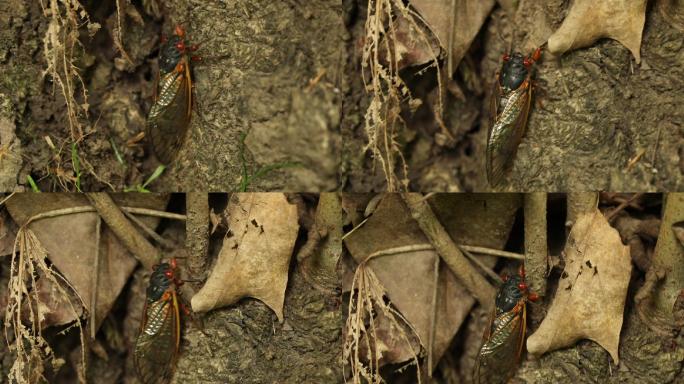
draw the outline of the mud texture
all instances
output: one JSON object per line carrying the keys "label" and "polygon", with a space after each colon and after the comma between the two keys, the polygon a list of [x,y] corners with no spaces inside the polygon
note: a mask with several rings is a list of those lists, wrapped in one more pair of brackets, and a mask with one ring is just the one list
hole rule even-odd
{"label": "mud texture", "polygon": [[[684,117],[682,113],[684,61],[683,31],[664,18],[658,5],[648,7],[641,49],[642,63],[637,65],[628,49],[613,40],[603,38],[591,47],[575,50],[555,59],[545,51],[536,68],[537,91],[526,132],[510,170],[499,189],[515,191],[570,191],[607,190],[672,191],[682,189],[684,184]],[[489,102],[495,74],[512,35],[513,50],[527,50],[523,44],[528,37],[539,33],[538,16],[533,12],[520,11],[515,22],[499,7],[495,7],[447,88],[447,101],[444,119],[455,141],[443,143],[438,137],[439,128],[433,117],[436,84],[434,71],[416,75],[420,68],[408,68],[403,73],[416,97],[423,101],[423,106],[414,113],[403,112],[408,128],[398,135],[410,168],[411,190],[430,191],[492,191],[485,177],[485,153],[490,114]],[[345,99],[344,116],[346,191],[384,190],[383,175],[375,172],[372,160],[364,152],[363,116],[369,99],[360,81],[353,78],[360,68],[360,45],[364,43],[365,1],[359,1],[357,12],[348,13],[350,37],[347,41],[349,85]],[[556,3],[542,8],[555,29],[559,26],[569,2]]]}
{"label": "mud texture", "polygon": [[[283,162],[299,162],[296,166],[272,172],[257,180],[250,188],[264,190],[316,191],[336,189],[337,184],[340,107],[341,100],[337,88],[340,70],[342,23],[340,17],[339,3],[330,0],[281,2],[263,1],[240,1],[232,3],[179,0],[166,3],[170,19],[178,22],[184,19],[194,41],[204,42],[200,52],[205,61],[195,66],[195,86],[199,107],[191,127],[191,134],[176,166],[171,169],[164,184],[167,188],[182,190],[223,191],[236,189],[241,176],[240,135],[245,134],[248,174],[261,167]],[[309,83],[322,73],[315,85]]]}
{"label": "mud texture", "polygon": [[191,326],[185,335],[175,376],[176,383],[197,383],[210,382],[233,383],[342,383],[341,345],[342,319],[339,303],[332,297],[321,293],[305,282],[300,272],[297,270],[291,273],[286,293],[284,311],[285,321],[280,325],[272,310],[258,300],[246,299],[234,306],[213,311],[202,319],[203,330]]}
{"label": "mud texture", "polygon": [[[79,182],[84,191],[131,189],[143,184],[159,165],[146,141],[140,139],[152,101],[157,68],[157,56],[161,33],[170,35],[176,25],[183,25],[191,42],[200,44],[197,54],[203,59],[192,64],[195,102],[191,124],[185,145],[160,178],[146,187],[156,191],[230,191],[239,189],[244,167],[247,177],[260,172],[246,187],[251,190],[323,191],[337,189],[340,149],[341,94],[338,89],[343,53],[340,3],[331,0],[273,2],[265,1],[209,2],[194,0],[123,2],[119,20],[115,1],[81,1],[91,21],[101,27],[91,38],[83,29],[73,56],[88,95],[86,101],[78,84],[75,89],[75,102],[88,104],[88,117],[83,116],[84,136],[77,143],[78,165],[74,165],[71,147],[74,139],[69,130],[62,92],[50,76],[42,76],[46,66],[43,43],[49,20],[38,3],[11,0],[0,5],[0,50],[1,152],[2,170],[0,184],[7,190],[28,188],[27,175],[32,176],[41,190],[76,190],[77,167],[81,174]],[[116,27],[121,22],[122,45],[130,61],[117,49]]]}

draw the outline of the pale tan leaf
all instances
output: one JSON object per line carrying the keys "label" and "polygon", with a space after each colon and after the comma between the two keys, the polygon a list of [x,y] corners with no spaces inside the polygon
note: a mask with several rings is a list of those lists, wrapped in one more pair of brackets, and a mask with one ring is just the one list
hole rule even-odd
{"label": "pale tan leaf", "polygon": [[615,363],[618,364],[618,347],[626,295],[632,268],[629,247],[623,245],[619,234],[606,220],[602,213],[597,210],[579,216],[572,228],[565,249],[566,258],[565,268],[547,315],[536,332],[527,339],[527,349],[531,354],[538,355],[557,349],[570,346],[582,339],[589,339],[595,341],[610,353]]}
{"label": "pale tan leaf", "polygon": [[640,49],[643,29],[645,21],[646,0],[575,0],[561,26],[548,40],[548,50],[554,54],[561,54],[570,50],[589,46],[599,39],[604,38],[610,38],[616,40],[629,49],[635,58],[636,62],[640,63]]}
{"label": "pale tan leaf", "polygon": [[279,320],[283,322],[283,305],[288,276],[288,269],[299,227],[297,209],[295,205],[290,204],[283,193],[235,193],[231,197],[227,210],[228,216],[229,233],[224,240],[218,259],[205,285],[191,300],[192,309],[197,312],[204,312],[232,304],[245,297],[255,298],[263,302],[275,312]]}

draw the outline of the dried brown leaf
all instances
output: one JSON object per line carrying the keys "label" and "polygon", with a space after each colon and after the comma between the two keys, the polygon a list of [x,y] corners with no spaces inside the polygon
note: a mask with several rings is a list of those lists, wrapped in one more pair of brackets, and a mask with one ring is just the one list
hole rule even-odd
{"label": "dried brown leaf", "polygon": [[290,204],[283,193],[234,193],[231,198],[227,208],[229,220],[229,235],[225,238],[216,263],[205,285],[191,300],[193,311],[204,312],[232,304],[245,297],[255,298],[263,302],[275,312],[279,320],[283,322],[283,305],[288,276],[289,264],[299,227],[297,209],[295,205]]}
{"label": "dried brown leaf", "polygon": [[617,365],[618,361],[618,347],[626,295],[630,277],[632,265],[628,246],[623,245],[617,230],[612,227],[598,209],[593,212],[580,215],[572,228],[565,248],[566,266],[559,283],[557,291],[547,315],[536,332],[527,339],[527,348],[530,353],[540,355],[546,352],[572,345],[581,339],[593,340],[608,351]]}
{"label": "dried brown leaf", "polygon": [[[434,262],[437,254],[433,249],[415,249],[373,259],[367,263],[384,287],[390,300],[417,332],[423,346],[427,348],[431,327],[432,300],[434,289]],[[456,194],[451,196],[444,194],[437,197],[432,205],[436,213],[454,241],[460,244],[478,245],[501,249],[506,241],[516,210],[520,203],[519,197],[515,195],[497,196]],[[365,224],[346,237],[345,244],[350,253],[357,262],[363,261],[368,255],[381,251],[420,245],[430,247],[429,243],[398,194],[386,194],[374,213]],[[433,365],[437,364],[474,303],[473,299],[448,268],[443,263],[439,273],[433,351]],[[385,363],[397,363],[406,360],[392,360],[393,357],[400,359],[412,356],[405,343],[383,340],[383,358]]]}
{"label": "dried brown leaf", "polygon": [[[495,0],[412,0],[411,4],[423,18],[437,38],[444,52],[450,50],[450,58],[454,71],[468,50],[472,42],[484,23],[495,3]],[[406,65],[418,65],[423,64],[433,59],[429,52],[421,51],[415,51],[428,49],[409,40],[417,38],[408,32],[405,36],[398,35],[404,45],[413,48],[409,52],[412,60],[405,60]]]}
{"label": "dried brown leaf", "polygon": [[635,58],[636,62],[640,63],[640,48],[643,29],[645,21],[646,0],[605,0],[601,1],[589,0],[575,0],[561,26],[548,40],[548,50],[554,54],[561,54],[570,50],[589,46],[599,39],[604,38],[610,38],[616,40],[629,49]]}
{"label": "dried brown leaf", "polygon": [[[93,285],[96,238],[95,233],[97,214],[93,212],[82,212],[67,215],[43,219],[33,222],[29,226],[48,253],[48,258],[71,285],[87,310],[92,313],[91,301]],[[97,295],[96,326],[98,328],[126,283],[137,262],[119,242],[115,236],[103,223],[100,239],[100,254]],[[71,207],[86,207],[91,206],[84,194],[55,193],[49,194],[15,194],[15,195],[5,203],[12,218],[21,225],[36,214]],[[52,289],[48,283],[40,285],[47,291],[41,293],[41,298],[55,299],[45,303],[46,319],[44,325],[63,324],[74,320],[74,314],[69,306],[59,304],[64,300],[51,293]],[[144,194],[121,194],[112,196],[119,206],[137,207],[163,210],[166,206],[168,199],[166,195]],[[159,219],[149,217],[140,219],[151,227],[155,226]]]}

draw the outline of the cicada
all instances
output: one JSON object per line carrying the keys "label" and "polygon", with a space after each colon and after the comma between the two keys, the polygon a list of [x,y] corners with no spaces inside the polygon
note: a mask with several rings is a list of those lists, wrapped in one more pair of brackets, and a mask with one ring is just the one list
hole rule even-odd
{"label": "cicada", "polygon": [[537,301],[537,295],[529,292],[524,277],[524,268],[520,267],[519,275],[504,278],[504,284],[499,288],[495,301],[495,308],[489,324],[484,333],[483,342],[477,357],[473,381],[482,384],[506,383],[515,373],[523,348],[526,330],[526,304],[528,300]]}
{"label": "cicada", "polygon": [[159,160],[166,164],[171,163],[183,145],[190,122],[193,102],[191,69],[190,62],[197,57],[189,55],[198,48],[188,43],[184,29],[180,26],[176,26],[174,33],[170,38],[162,38],[162,43],[159,54],[159,70],[155,82],[154,100],[147,119],[146,128],[146,134],[149,138],[154,152]]}
{"label": "cicada", "polygon": [[180,304],[177,289],[181,282],[176,275],[177,264],[174,258],[169,262],[161,263],[155,266],[151,275],[146,293],[146,299],[140,333],[137,339],[134,352],[134,362],[139,379],[143,384],[160,383],[168,383],[173,375],[180,345]]}
{"label": "cicada", "polygon": [[486,156],[486,166],[488,182],[493,186],[498,185],[515,154],[524,134],[528,118],[534,87],[532,81],[532,66],[541,56],[541,48],[537,48],[531,56],[523,57],[521,53],[505,54],[502,59],[503,63],[501,69],[496,75],[496,80],[492,97],[491,110],[491,120],[488,134]]}

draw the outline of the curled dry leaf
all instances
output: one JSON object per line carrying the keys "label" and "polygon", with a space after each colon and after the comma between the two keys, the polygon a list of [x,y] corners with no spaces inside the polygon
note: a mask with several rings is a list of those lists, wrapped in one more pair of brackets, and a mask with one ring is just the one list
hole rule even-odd
{"label": "curled dry leaf", "polygon": [[[436,36],[443,50],[448,53],[451,67],[455,70],[488,16],[495,3],[495,0],[412,0],[411,4],[419,13]],[[432,60],[433,56],[424,50],[429,49],[422,44],[416,44],[415,33],[400,33],[398,37],[406,48],[406,53],[411,60],[402,61],[407,65],[420,65]],[[402,23],[399,28],[404,29],[409,27],[408,23]]]}
{"label": "curled dry leaf", "polygon": [[[42,219],[28,225],[47,252],[49,260],[74,288],[76,294],[89,312],[93,313],[91,302],[95,271],[96,237],[95,233],[97,214],[93,212],[83,212]],[[120,243],[103,222],[101,226],[99,271],[98,275],[95,324],[98,328],[126,283],[137,262]],[[12,218],[20,225],[37,214],[72,207],[89,207],[90,204],[84,194],[53,193],[49,194],[30,194],[24,193],[15,195],[5,203]],[[74,320],[74,315],[69,306],[63,305],[64,300],[53,293],[54,289],[49,282],[45,281],[39,284],[39,289],[44,288],[45,292],[40,292],[40,298],[53,301],[41,303],[46,311],[44,325],[64,324]],[[118,205],[163,210],[168,201],[167,195],[143,194],[114,194],[113,198]],[[159,219],[146,217],[140,219],[150,227],[155,227]]]}
{"label": "curled dry leaf", "polygon": [[556,293],[547,315],[536,332],[527,339],[527,349],[531,354],[540,355],[546,352],[572,345],[581,339],[589,339],[595,341],[610,353],[615,363],[618,364],[618,347],[625,302],[632,266],[628,246],[623,245],[617,230],[610,226],[601,212],[597,209],[592,212],[580,215],[572,228],[565,248],[566,262]]}
{"label": "curled dry leaf", "polygon": [[599,39],[604,38],[610,38],[616,40],[629,49],[635,58],[636,62],[640,63],[640,48],[647,2],[646,0],[575,0],[561,26],[548,40],[548,50],[554,54],[561,54],[570,50],[589,46]]}
{"label": "curled dry leaf", "polygon": [[283,322],[283,305],[288,276],[289,264],[299,227],[297,209],[295,205],[289,204],[283,193],[234,193],[231,198],[227,208],[229,231],[224,241],[216,263],[205,285],[191,300],[192,309],[197,312],[203,312],[233,304],[245,297],[255,298],[263,302],[275,312],[279,320]]}
{"label": "curled dry leaf", "polygon": [[[434,266],[437,255],[398,194],[386,194],[366,223],[347,236],[344,243],[356,262],[361,262],[373,253],[389,252],[388,256],[377,257],[369,261],[368,265],[385,289],[387,296],[415,330],[425,350],[430,339],[434,310],[433,370],[475,302],[448,267],[442,262],[437,281],[436,309],[432,305],[435,288]],[[477,245],[499,249],[504,246],[514,219],[515,212],[520,205],[519,196],[514,194],[497,195],[481,195],[446,194],[437,196],[431,204],[440,221],[457,244]],[[382,354],[380,363],[397,363],[405,361],[413,355],[404,342],[396,342],[397,335],[385,332],[388,327],[380,318],[378,348]],[[484,262],[491,267],[496,262],[493,258]]]}

